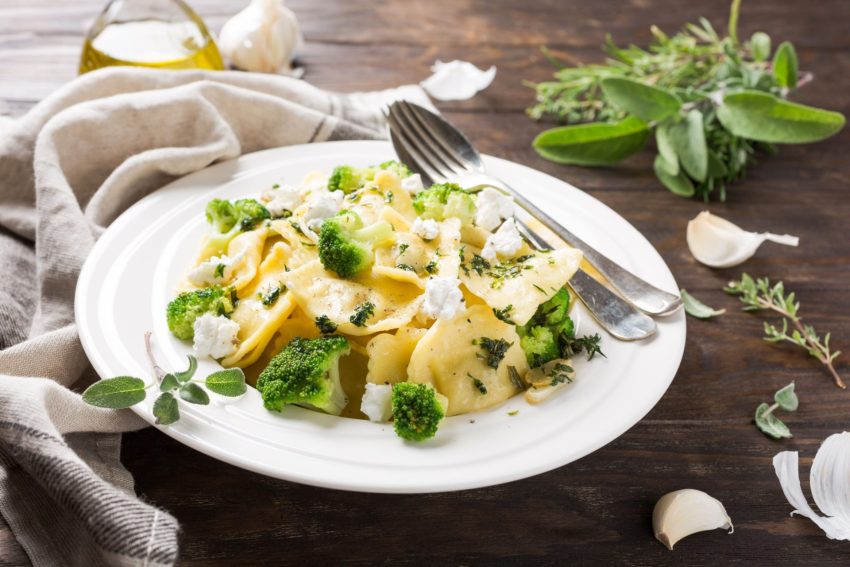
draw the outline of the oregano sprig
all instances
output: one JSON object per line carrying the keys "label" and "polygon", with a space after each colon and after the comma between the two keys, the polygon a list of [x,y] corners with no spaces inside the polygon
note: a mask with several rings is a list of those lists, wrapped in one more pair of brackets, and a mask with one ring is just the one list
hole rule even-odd
{"label": "oregano sprig", "polygon": [[842,352],[830,350],[830,332],[821,338],[811,325],[803,323],[799,313],[800,304],[793,293],[786,293],[783,282],[771,283],[768,278],[755,279],[744,273],[739,281],[731,281],[723,290],[730,294],[737,295],[744,305],[743,310],[748,311],[770,310],[783,316],[781,328],[769,322],[764,322],[765,340],[772,343],[787,342],[802,347],[828,370],[837,386],[843,389],[847,387],[835,369],[834,361]]}
{"label": "oregano sprig", "polygon": [[771,437],[775,439],[788,438],[792,436],[789,427],[777,417],[774,412],[778,409],[790,412],[795,411],[799,404],[798,398],[794,390],[795,388],[794,382],[791,383],[780,389],[774,393],[774,404],[763,403],[758,406],[755,413],[755,423],[759,430]]}
{"label": "oregano sprig", "polygon": [[178,421],[180,416],[178,400],[200,405],[207,405],[211,401],[206,390],[228,397],[242,396],[247,390],[244,373],[240,368],[226,369],[211,373],[203,380],[193,379],[198,367],[197,360],[194,356],[188,354],[188,368],[182,371],[167,373],[160,367],[153,356],[150,333],[145,333],[146,350],[154,375],[154,380],[147,384],[141,378],[126,376],[104,379],[89,386],[82,394],[82,400],[94,406],[112,409],[121,409],[128,408],[144,400],[148,390],[157,386],[160,392],[153,405],[152,411],[158,425],[168,425]]}

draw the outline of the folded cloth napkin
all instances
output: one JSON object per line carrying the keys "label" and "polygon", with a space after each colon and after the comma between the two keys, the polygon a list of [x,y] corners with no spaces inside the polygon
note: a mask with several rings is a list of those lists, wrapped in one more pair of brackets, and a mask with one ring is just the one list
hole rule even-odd
{"label": "folded cloth napkin", "polygon": [[171,565],[178,557],[178,523],[170,514],[135,497],[132,478],[119,462],[120,432],[138,429],[147,425],[129,410],[114,411],[87,406],[75,392],[95,378],[81,347],[74,323],[73,301],[75,286],[82,264],[99,234],[129,205],[171,180],[218,161],[261,149],[316,141],[384,138],[381,105],[399,97],[427,103],[423,90],[413,86],[373,93],[331,94],[292,78],[231,72],[169,71],[117,68],[90,73],[72,82],[17,120],[0,122],[0,264],[4,272],[0,280],[0,513],[35,565]]}

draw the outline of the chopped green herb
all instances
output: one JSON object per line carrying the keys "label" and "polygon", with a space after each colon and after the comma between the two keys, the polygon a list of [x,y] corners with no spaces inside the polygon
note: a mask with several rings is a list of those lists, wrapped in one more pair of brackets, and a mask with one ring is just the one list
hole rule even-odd
{"label": "chopped green herb", "polygon": [[367,301],[355,307],[354,315],[353,313],[348,320],[356,326],[361,327],[366,326],[366,322],[374,313],[375,307],[373,303]]}
{"label": "chopped green herb", "polygon": [[515,366],[509,365],[508,367],[509,377],[513,385],[518,389],[524,390],[528,388],[527,384],[517,370]]}
{"label": "chopped green herb", "polygon": [[507,415],[512,416],[516,416],[519,412],[519,410],[508,411]]}
{"label": "chopped green herb", "polygon": [[490,269],[491,265],[490,262],[485,259],[481,256],[477,254],[474,254],[469,266],[480,276],[487,270]]}
{"label": "chopped green herb", "polygon": [[413,272],[415,273],[416,271],[413,267],[407,264],[402,263],[398,263],[395,267],[402,270]]}
{"label": "chopped green herb", "polygon": [[408,249],[410,245],[406,243],[400,243],[398,249],[398,254],[399,256],[403,254]]}
{"label": "chopped green herb", "polygon": [[478,340],[478,344],[484,352],[484,354],[478,353],[477,356],[486,362],[489,367],[497,370],[508,349],[514,344],[501,338],[497,340],[486,337],[482,337]]}
{"label": "chopped green herb", "polygon": [[537,290],[545,295],[546,295],[546,291],[542,288],[536,284],[533,284],[533,288],[534,286]]}
{"label": "chopped green herb", "polygon": [[216,267],[214,272],[214,276],[217,278],[223,278],[224,276],[224,272],[226,267],[224,263],[219,263]]}
{"label": "chopped green herb", "polygon": [[561,358],[569,358],[585,350],[588,360],[590,360],[597,354],[603,357],[607,357],[601,350],[600,343],[602,338],[598,333],[593,335],[588,335],[580,337],[564,337],[564,341],[561,347]]}
{"label": "chopped green herb", "polygon": [[269,307],[273,306],[279,298],[282,292],[286,290],[286,287],[279,283],[277,286],[270,285],[266,290],[258,293],[258,296],[264,306]]}
{"label": "chopped green herb", "polygon": [[322,334],[330,334],[334,333],[337,329],[337,324],[332,321],[327,315],[321,315],[315,318],[315,323],[317,327]]}
{"label": "chopped green herb", "polygon": [[488,391],[485,384],[479,379],[475,377],[469,373],[466,374],[472,380],[473,386],[483,395],[487,395]]}
{"label": "chopped green herb", "polygon": [[427,264],[426,265],[424,269],[429,274],[433,274],[437,272],[437,260],[433,260]]}
{"label": "chopped green herb", "polygon": [[553,386],[562,383],[572,383],[573,379],[570,375],[574,372],[573,368],[563,363],[555,363],[551,376],[551,385]]}
{"label": "chopped green herb", "polygon": [[515,324],[510,317],[510,313],[513,309],[512,303],[503,308],[499,309],[493,308],[493,312],[496,317],[500,320],[506,323],[511,324]]}
{"label": "chopped green herb", "polygon": [[393,202],[393,200],[394,196],[392,191],[388,191],[385,195],[384,200],[385,198],[385,202],[389,204]]}
{"label": "chopped green herb", "polygon": [[299,223],[298,222],[293,220],[294,221],[289,221],[290,224],[296,232],[297,233],[302,236],[306,236]]}

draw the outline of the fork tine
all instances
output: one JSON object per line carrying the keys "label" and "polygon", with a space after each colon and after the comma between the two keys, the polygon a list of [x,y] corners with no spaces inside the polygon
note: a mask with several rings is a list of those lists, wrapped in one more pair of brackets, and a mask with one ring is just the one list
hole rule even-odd
{"label": "fork tine", "polygon": [[445,181],[445,177],[441,174],[419,150],[417,146],[411,142],[410,138],[405,130],[399,126],[396,115],[391,106],[388,121],[391,137],[394,143],[401,147],[411,160],[412,164],[429,178],[433,182],[438,182]]}
{"label": "fork tine", "polygon": [[423,129],[428,133],[429,137],[442,154],[457,164],[458,174],[462,174],[477,171],[476,165],[471,162],[456,150],[446,139],[444,135],[433,126],[433,118],[428,120],[433,114],[430,110],[415,104],[405,101],[404,104],[405,109],[412,114]]}
{"label": "fork tine", "polygon": [[470,172],[457,160],[452,158],[450,154],[444,150],[441,140],[434,136],[430,130],[426,128],[423,122],[406,101],[401,101],[399,105],[400,114],[403,115],[408,126],[415,131],[419,138],[423,141],[424,145],[433,156],[447,167],[449,171],[447,177],[454,176],[460,176]]}
{"label": "fork tine", "polygon": [[441,177],[448,178],[454,177],[457,175],[454,170],[445,163],[434,151],[424,134],[405,112],[403,108],[403,103],[400,101],[391,107],[390,112],[395,118],[396,123],[406,136],[409,145],[415,145],[420,154],[440,173]]}

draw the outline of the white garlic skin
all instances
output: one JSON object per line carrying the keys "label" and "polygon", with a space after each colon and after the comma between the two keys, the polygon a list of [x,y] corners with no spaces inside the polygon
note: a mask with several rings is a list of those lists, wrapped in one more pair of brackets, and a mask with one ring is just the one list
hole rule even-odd
{"label": "white garlic skin", "polygon": [[670,550],[681,539],[698,532],[721,528],[730,530],[729,534],[734,531],[731,520],[721,502],[704,492],[693,489],[682,489],[667,494],[661,497],[654,508],[652,521],[655,537]]}
{"label": "white garlic skin", "polygon": [[296,52],[301,47],[303,40],[295,14],[283,5],[282,0],[252,0],[248,6],[225,23],[219,35],[218,44],[220,51],[234,67],[246,71],[268,73],[275,73],[285,68],[289,69]]}

